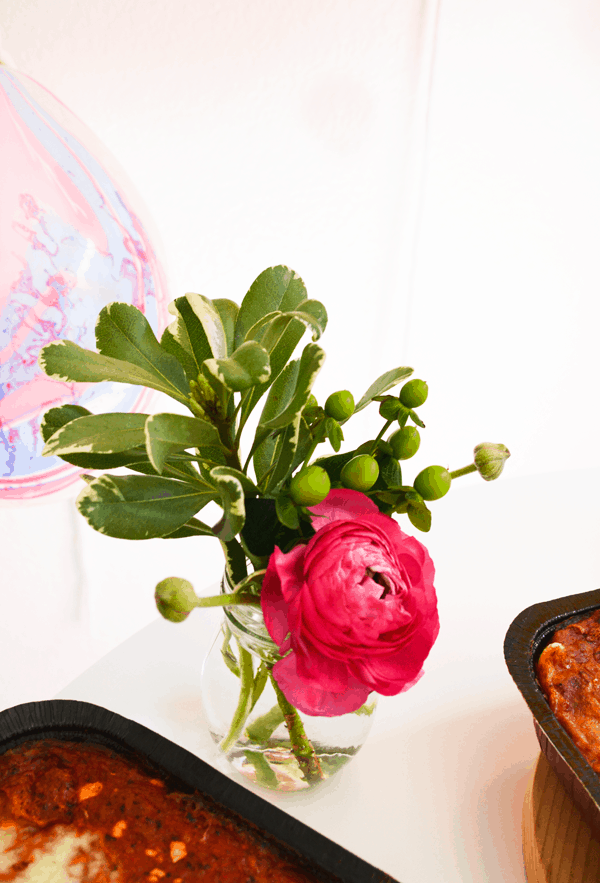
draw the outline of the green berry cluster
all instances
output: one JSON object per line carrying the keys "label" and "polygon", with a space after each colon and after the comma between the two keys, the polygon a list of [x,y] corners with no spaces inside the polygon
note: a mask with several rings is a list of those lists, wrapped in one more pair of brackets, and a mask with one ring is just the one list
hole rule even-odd
{"label": "green berry cluster", "polygon": [[[428,400],[428,385],[423,379],[415,378],[403,384],[398,395],[382,394],[372,398],[379,403],[379,413],[385,423],[378,436],[365,442],[346,454],[339,454],[339,440],[344,437],[340,426],[355,413],[356,407],[351,391],[343,390],[331,393],[322,409],[312,395],[304,409],[304,417],[312,432],[313,442],[309,457],[291,480],[287,492],[292,506],[305,518],[310,517],[305,508],[316,505],[325,499],[332,487],[340,487],[366,493],[385,514],[406,513],[415,527],[425,531],[430,530],[431,516],[427,504],[445,496],[450,489],[453,479],[472,471],[478,471],[487,480],[498,477],[509,452],[503,445],[477,445],[474,452],[474,463],[453,473],[441,465],[430,465],[420,470],[411,484],[404,484],[402,476],[402,463],[417,455],[421,445],[420,429],[426,427],[416,411]],[[318,443],[327,439],[332,443],[337,454],[308,463]]]}

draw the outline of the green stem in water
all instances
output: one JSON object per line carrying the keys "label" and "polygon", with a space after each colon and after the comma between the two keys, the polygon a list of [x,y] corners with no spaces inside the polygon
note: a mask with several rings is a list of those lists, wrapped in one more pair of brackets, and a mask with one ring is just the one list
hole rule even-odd
{"label": "green stem in water", "polygon": [[252,707],[254,683],[253,663],[251,653],[241,646],[240,642],[236,640],[238,644],[240,669],[240,692],[237,706],[228,732],[219,745],[221,751],[226,754],[238,738],[243,729]]}
{"label": "green stem in water", "polygon": [[457,470],[450,472],[450,476],[453,480],[467,474],[477,471],[477,466],[473,462],[472,464]]}
{"label": "green stem in water", "polygon": [[319,760],[313,747],[306,735],[302,721],[297,710],[288,702],[277,683],[272,671],[270,671],[269,676],[277,698],[279,706],[283,714],[285,723],[290,735],[292,750],[306,781],[310,784],[325,779]]}

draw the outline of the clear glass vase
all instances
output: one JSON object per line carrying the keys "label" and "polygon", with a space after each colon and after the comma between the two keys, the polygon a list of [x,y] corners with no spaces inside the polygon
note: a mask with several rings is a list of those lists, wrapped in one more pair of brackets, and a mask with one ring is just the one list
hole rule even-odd
{"label": "clear glass vase", "polygon": [[[298,712],[306,736],[314,750],[317,774],[307,775],[305,768],[292,749],[292,742],[273,686],[266,672],[267,668],[279,659],[277,648],[268,633],[259,607],[239,605],[224,609],[224,621],[203,663],[202,676],[202,703],[211,736],[237,771],[258,785],[272,790],[291,792],[312,788],[336,773],[353,758],[364,743],[370,730],[377,701],[377,695],[372,692],[367,702],[358,711],[334,717],[312,716]],[[231,728],[240,700],[239,645],[251,654],[254,678],[262,671],[263,690],[238,733],[232,733]],[[225,576],[220,587],[223,593],[231,593],[233,588]]]}

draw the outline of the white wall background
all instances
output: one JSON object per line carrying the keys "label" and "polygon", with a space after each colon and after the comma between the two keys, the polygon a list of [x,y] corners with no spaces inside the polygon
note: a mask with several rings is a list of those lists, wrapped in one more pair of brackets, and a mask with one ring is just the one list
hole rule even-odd
{"label": "white wall background", "polygon": [[[323,399],[333,388],[348,387],[359,397],[378,372],[406,363],[429,382],[430,398],[422,413],[427,426],[415,471],[432,462],[456,468],[470,462],[473,445],[484,440],[506,442],[513,454],[505,473],[513,478],[596,466],[600,424],[596,407],[600,197],[600,11],[588,0],[442,0],[437,24],[427,147],[423,147],[422,47],[432,38],[436,3],[413,0],[302,0],[298,3],[191,0],[99,0],[89,5],[67,0],[0,0],[0,59],[39,80],[85,121],[119,161],[148,207],[161,240],[172,298],[190,290],[239,301],[255,276],[267,266],[286,262],[304,277],[310,296],[325,301],[331,320],[323,342],[329,358],[316,390]],[[96,535],[73,511],[72,502],[0,510],[3,600],[0,706],[49,696],[94,659],[155,617],[152,592],[156,580],[175,572],[204,589],[220,572],[220,549],[206,541],[128,543]],[[36,653],[35,678],[25,663]],[[416,231],[416,259],[411,271],[410,255]],[[354,435],[365,438],[364,419]]]}

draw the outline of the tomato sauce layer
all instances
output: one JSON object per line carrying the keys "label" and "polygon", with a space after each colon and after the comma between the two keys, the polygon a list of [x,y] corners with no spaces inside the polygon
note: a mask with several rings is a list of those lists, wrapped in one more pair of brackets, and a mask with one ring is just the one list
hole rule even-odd
{"label": "tomato sauce layer", "polygon": [[18,860],[10,867],[0,868],[0,881],[19,880],[42,849],[66,829],[78,835],[93,835],[105,859],[101,865],[93,863],[82,847],[69,860],[69,877],[57,876],[56,880],[70,879],[76,862],[86,866],[77,871],[77,878],[95,883],[190,883],[216,881],[223,883],[316,883],[317,877],[296,865],[295,860],[243,822],[200,795],[171,792],[163,779],[154,777],[119,754],[100,745],[46,740],[22,744],[0,756],[0,828],[16,830],[17,836],[10,846]]}

